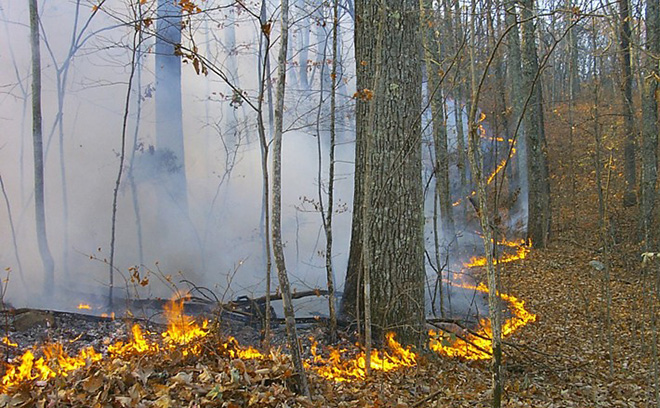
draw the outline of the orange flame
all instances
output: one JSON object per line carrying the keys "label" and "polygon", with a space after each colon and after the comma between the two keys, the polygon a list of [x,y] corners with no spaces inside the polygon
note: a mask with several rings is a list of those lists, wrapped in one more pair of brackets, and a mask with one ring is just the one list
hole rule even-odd
{"label": "orange flame", "polygon": [[[168,330],[162,334],[164,347],[149,338],[153,333],[143,331],[138,324],[133,325],[131,330],[132,338],[129,342],[118,341],[108,346],[108,355],[116,357],[125,357],[150,353],[157,353],[166,350],[180,349],[183,355],[198,354],[201,350],[199,344],[195,344],[193,340],[207,335],[207,320],[200,326],[190,317],[183,314],[183,299],[172,301],[166,309],[166,314],[168,321]],[[0,382],[0,393],[5,393],[8,389],[33,380],[44,381],[57,376],[67,376],[69,372],[86,366],[91,363],[102,359],[102,355],[98,353],[91,347],[82,349],[76,357],[70,357],[63,349],[62,344],[50,344],[45,346],[40,350],[43,357],[36,359],[32,350],[28,350],[12,364],[7,365],[5,374]],[[3,343],[10,345],[14,345],[5,336]]]}
{"label": "orange flame", "polygon": [[[459,337],[455,334],[443,335],[433,330],[429,331],[431,349],[441,354],[452,357],[462,357],[469,360],[487,359],[491,357],[492,351],[492,328],[490,320],[483,318],[480,322],[480,328],[474,333],[466,332]],[[527,311],[524,306],[524,302],[511,295],[499,293],[499,297],[508,303],[512,317],[506,320],[502,326],[502,336],[506,337],[512,334],[521,327],[536,320],[536,315]],[[511,262],[520,259],[524,259],[529,252],[529,246],[525,245],[524,239],[517,241],[505,241],[498,244],[517,249],[514,254],[505,254],[498,260],[494,260],[495,264]],[[474,290],[484,293],[488,293],[488,288],[483,282],[477,286],[466,284],[455,284],[454,285],[465,289]],[[485,257],[473,257],[463,266],[467,268],[486,265]]]}
{"label": "orange flame", "polygon": [[82,310],[91,310],[91,306],[87,304],[83,303],[79,303],[77,307],[77,309]]}
{"label": "orange flame", "polygon": [[[194,340],[198,338],[205,337],[208,333],[208,322],[206,319],[200,327],[193,318],[184,314],[184,302],[185,298],[181,297],[176,301],[177,294],[167,306],[165,306],[165,313],[168,323],[168,329],[162,335],[165,344],[171,349],[175,349],[179,346],[189,345]],[[199,345],[194,345],[181,349],[184,356],[190,353],[197,355],[200,352]]]}
{"label": "orange flame", "polygon": [[[195,340],[208,336],[208,322],[204,321],[200,326],[193,318],[183,313],[183,298],[176,296],[164,310],[168,322],[167,331],[158,336],[141,328],[138,324],[132,325],[131,340],[127,342],[119,341],[108,346],[108,354],[114,358],[167,352],[177,350],[185,356],[189,354],[198,355],[201,351],[201,344]],[[40,356],[37,360],[32,350],[28,350],[12,364],[7,365],[5,374],[0,383],[0,393],[6,393],[9,389],[34,380],[44,381],[57,376],[67,376],[69,372],[87,366],[92,363],[101,360],[102,356],[91,347],[81,350],[77,357],[69,357],[60,343],[43,346]],[[318,345],[314,340],[311,347],[312,358],[305,362],[305,367],[316,371],[321,377],[338,382],[361,380],[366,378],[366,356],[364,350],[351,357],[347,357],[348,350],[328,347],[326,357],[318,352]],[[482,318],[478,332],[461,335],[442,335],[434,331],[429,332],[431,349],[443,355],[474,360],[490,358],[492,351],[491,339],[492,333],[490,322]],[[387,333],[387,350],[371,350],[371,370],[387,372],[404,367],[416,366],[418,355],[409,347],[404,347],[396,341],[394,333]],[[525,309],[524,302],[511,295],[500,294],[501,299],[509,303],[509,309],[513,316],[505,321],[501,333],[505,338],[521,327],[535,320],[536,316]],[[269,357],[253,347],[242,347],[235,338],[231,337],[218,347],[232,358],[247,359],[275,359],[279,354],[272,351]],[[517,249],[516,254],[504,256],[499,262],[508,262],[525,257],[529,250],[522,242],[507,242],[501,244]],[[482,283],[477,286],[463,284],[457,286],[482,292],[488,292],[488,288]],[[485,261],[473,257],[466,267],[484,265]],[[13,345],[6,336],[2,343]]]}
{"label": "orange flame", "polygon": [[102,355],[98,353],[91,347],[82,349],[76,357],[69,356],[63,349],[62,344],[48,344],[42,349],[43,356],[35,360],[35,357],[31,350],[27,350],[19,359],[21,364],[13,364],[8,366],[5,374],[0,383],[0,392],[5,393],[9,388],[25,382],[36,380],[44,381],[57,376],[67,376],[69,372],[84,367],[93,362],[101,360]]}
{"label": "orange flame", "polygon": [[158,352],[160,348],[158,344],[150,341],[145,338],[141,328],[137,323],[132,326],[132,340],[127,343],[120,341],[108,346],[108,351],[109,355],[126,356],[133,354],[143,354],[149,352]]}
{"label": "orange flame", "polygon": [[267,356],[251,346],[245,347],[241,346],[238,342],[234,337],[229,337],[226,342],[220,345],[220,348],[227,351],[231,358],[250,359],[256,359],[261,360],[267,358]]}
{"label": "orange flame", "polygon": [[[501,264],[523,259],[526,257],[530,250],[529,245],[523,239],[516,241],[506,241],[498,242],[498,245],[501,245],[516,249],[516,252],[512,254],[508,254],[504,253],[499,259],[494,259],[494,264]],[[471,257],[469,262],[465,263],[464,267],[468,268],[484,266],[486,265],[487,261],[485,257]]]}
{"label": "orange flame", "polygon": [[[317,352],[318,344],[313,342],[311,350],[313,357],[314,366],[307,361],[305,365],[314,370],[321,376],[325,378],[340,382],[366,379],[366,353],[362,351],[352,358],[348,359],[342,359],[342,354],[348,350],[342,349],[330,348],[330,356],[326,359]],[[404,348],[394,339],[395,334],[391,332],[386,335],[387,345],[390,352],[380,351],[375,349],[371,351],[371,362],[370,366],[372,370],[387,372],[392,371],[399,368],[415,366],[417,355],[408,347]]]}
{"label": "orange flame", "polygon": [[18,347],[18,344],[14,342],[12,342],[7,336],[3,336],[5,337],[2,337],[1,342],[3,344],[12,347]]}
{"label": "orange flame", "polygon": [[[487,359],[491,357],[492,351],[492,331],[491,322],[487,319],[480,320],[480,329],[475,333],[466,333],[459,338],[454,335],[443,335],[433,330],[429,331],[430,338],[430,348],[438,353],[452,357],[461,357],[471,360]],[[513,316],[505,321],[502,326],[502,336],[506,337],[512,334],[519,328],[527,324],[536,320],[536,315],[527,311],[524,306],[524,302],[513,296],[499,293],[500,298],[509,303],[509,309]],[[485,284],[481,283],[477,286],[467,285],[458,285],[462,288],[476,290],[483,293],[487,293],[488,289]]]}

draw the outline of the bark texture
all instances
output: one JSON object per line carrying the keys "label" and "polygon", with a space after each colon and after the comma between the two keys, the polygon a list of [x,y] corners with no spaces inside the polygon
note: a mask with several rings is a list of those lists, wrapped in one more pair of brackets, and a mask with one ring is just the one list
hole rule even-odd
{"label": "bark texture", "polygon": [[506,39],[507,53],[507,71],[508,81],[510,88],[509,98],[512,109],[508,121],[512,128],[513,137],[516,143],[517,159],[518,187],[520,190],[520,197],[526,197],[519,200],[517,204],[523,213],[527,213],[528,180],[526,143],[524,133],[524,127],[520,126],[522,113],[524,104],[524,99],[522,86],[523,82],[521,66],[522,64],[519,26],[517,20],[517,14],[515,1],[510,0],[505,2],[505,23],[507,27],[512,27],[508,33]]}
{"label": "bark texture", "polygon": [[658,59],[660,55],[660,6],[657,0],[647,0],[646,7],[646,64],[644,78],[642,104],[642,139],[643,143],[642,162],[642,220],[645,244],[648,251],[654,248],[657,241],[657,234],[655,230],[655,207],[658,160],[657,156],[658,144],[658,104],[657,100],[658,82],[660,75],[658,67]]}
{"label": "bark texture", "polygon": [[547,150],[544,129],[543,102],[541,87],[537,80],[539,69],[537,50],[535,40],[534,5],[533,0],[523,0],[521,4],[522,30],[522,50],[521,57],[524,95],[529,95],[529,99],[524,116],[524,122],[527,147],[527,158],[529,182],[528,201],[528,229],[527,236],[535,247],[545,247],[549,238],[551,222],[550,191],[547,157]]}
{"label": "bark texture", "polygon": [[[364,13],[357,16],[364,29],[358,32],[358,65],[367,62],[365,71],[358,70],[358,84],[365,84],[364,72],[373,82],[373,96],[365,95],[366,108],[358,112],[360,128],[365,138],[363,148],[366,159],[362,181],[364,190],[363,200],[362,229],[363,261],[371,279],[370,296],[374,339],[381,342],[386,332],[394,331],[403,343],[421,346],[425,337],[424,322],[424,295],[423,198],[421,176],[421,42],[419,24],[419,3],[413,0],[376,2],[356,1],[356,9]],[[377,46],[365,49],[369,44],[363,36],[368,33],[375,34]]]}
{"label": "bark texture", "polygon": [[636,147],[633,119],[632,81],[633,81],[631,62],[631,15],[628,0],[618,0],[620,24],[619,42],[620,52],[621,76],[621,89],[623,100],[623,109],[624,125],[623,134],[626,140],[624,150],[624,171],[626,187],[625,188],[623,202],[626,207],[634,206],[636,203],[636,165],[635,161]]}
{"label": "bark texture", "polygon": [[373,72],[376,60],[374,53],[369,51],[376,47],[376,34],[373,22],[376,7],[367,7],[366,1],[355,1],[355,32],[354,36],[357,79],[356,86],[358,91],[356,95],[356,136],[355,169],[351,237],[348,265],[344,288],[344,293],[340,306],[340,318],[347,320],[354,320],[362,317],[357,314],[363,291],[361,286],[362,266],[362,212],[364,192],[365,157],[366,136],[368,131],[366,120],[369,104],[369,100],[363,90],[373,88]]}
{"label": "bark texture", "polygon": [[45,209],[44,186],[44,167],[43,134],[41,103],[41,62],[38,5],[36,0],[30,0],[29,5],[32,64],[32,103],[33,135],[35,206],[35,217],[38,246],[44,269],[44,286],[43,291],[45,296],[51,296],[54,290],[55,279],[54,274],[54,261],[50,251],[47,236]]}

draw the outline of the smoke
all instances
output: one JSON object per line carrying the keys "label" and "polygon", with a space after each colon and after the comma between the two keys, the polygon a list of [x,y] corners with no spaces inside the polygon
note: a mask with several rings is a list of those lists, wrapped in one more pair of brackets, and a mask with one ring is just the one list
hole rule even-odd
{"label": "smoke", "polygon": [[[145,40],[140,49],[140,74],[131,97],[125,175],[119,190],[116,243],[115,295],[122,297],[167,297],[174,286],[185,289],[187,281],[211,290],[226,301],[243,294],[262,295],[265,290],[265,268],[261,157],[255,113],[243,98],[256,102],[259,28],[252,17],[237,7],[220,8],[211,21],[193,21],[197,48],[221,69],[227,69],[235,90],[213,74],[199,76],[189,62],[182,67],[182,99],[185,158],[157,144],[154,101],[161,85],[155,83],[153,40],[145,30]],[[81,300],[101,308],[108,292],[112,193],[119,166],[121,126],[129,68],[131,39],[135,28],[121,23],[131,20],[127,9],[105,9],[94,17],[81,38],[87,38],[70,62],[65,90],[62,145],[54,124],[57,117],[57,71],[68,55],[74,25],[79,33],[92,10],[87,6],[81,7],[79,24],[75,25],[75,2],[46,3],[41,11],[44,37],[44,130],[46,147],[46,212],[49,244],[57,262],[53,301],[45,305],[41,291],[43,275],[36,244],[32,190],[32,158],[28,78],[30,64],[26,4],[0,0],[4,30],[11,34],[0,39],[4,53],[0,59],[0,76],[2,83],[0,126],[0,169],[12,209],[22,271],[18,271],[5,207],[0,214],[0,266],[11,269],[6,299],[16,305],[73,309]],[[323,49],[330,31],[301,25],[310,19],[301,19],[294,28],[292,44],[309,44],[309,49],[293,54],[290,69],[298,75],[288,77],[283,148],[283,236],[287,266],[295,290],[325,287],[325,241],[319,209],[319,183],[327,201],[329,134],[329,94],[327,81],[321,96],[320,84],[330,76],[330,47]],[[354,135],[351,96],[354,92],[351,20],[347,14],[341,19],[342,65],[338,105],[339,143],[336,150],[335,206],[333,261],[336,281],[341,291],[348,258],[353,186]],[[445,266],[428,263],[429,295],[431,299],[438,270],[460,273],[460,256],[482,246],[474,218],[462,220],[462,214],[471,210],[456,206],[454,212],[458,236],[443,236],[440,257],[449,261]],[[431,255],[436,250],[432,237],[432,155],[428,153],[422,180],[430,186],[426,191],[426,248]],[[167,189],[169,176],[185,171],[187,210],[167,204],[173,192]],[[485,309],[472,292],[448,287],[457,313]],[[448,100],[447,112],[450,153],[455,163],[457,140],[453,101]],[[460,169],[451,166],[452,200],[459,200]],[[321,179],[318,175],[318,136],[321,140]],[[486,153],[487,170],[500,159]],[[324,313],[325,307],[309,305],[306,312]],[[229,22],[233,26],[225,37],[217,33]],[[62,163],[65,167],[66,191],[62,189]],[[64,194],[68,204],[68,219],[64,219]],[[523,213],[507,216],[511,224]],[[268,129],[268,100],[265,104],[266,125]],[[319,114],[317,109],[321,97],[325,98]],[[17,276],[22,272],[26,284]]]}

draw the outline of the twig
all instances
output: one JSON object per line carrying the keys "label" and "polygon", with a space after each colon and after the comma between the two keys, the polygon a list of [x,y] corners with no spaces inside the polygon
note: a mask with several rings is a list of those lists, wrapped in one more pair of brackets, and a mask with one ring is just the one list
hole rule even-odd
{"label": "twig", "polygon": [[440,389],[419,400],[412,405],[412,408],[418,407],[432,400],[433,400],[444,391],[445,391],[445,388],[440,388]]}

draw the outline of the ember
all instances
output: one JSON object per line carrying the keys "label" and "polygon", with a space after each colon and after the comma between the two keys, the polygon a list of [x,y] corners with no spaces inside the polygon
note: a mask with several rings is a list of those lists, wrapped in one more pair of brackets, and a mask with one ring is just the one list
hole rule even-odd
{"label": "ember", "polygon": [[91,310],[91,306],[87,304],[83,303],[79,303],[77,307],[77,309],[82,310]]}

